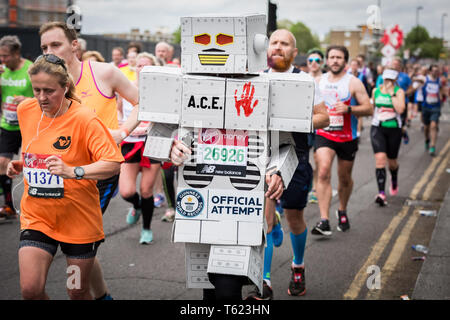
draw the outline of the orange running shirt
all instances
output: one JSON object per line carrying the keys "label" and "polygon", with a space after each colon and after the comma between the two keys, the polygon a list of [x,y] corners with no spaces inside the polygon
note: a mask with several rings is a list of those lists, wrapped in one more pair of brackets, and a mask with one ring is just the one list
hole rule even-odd
{"label": "orange running shirt", "polygon": [[81,73],[77,83],[76,84],[76,92],[82,101],[82,105],[88,107],[95,112],[98,116],[109,129],[118,129],[118,120],[116,96],[108,97],[101,92],[98,87],[93,73],[90,61],[84,62],[83,60],[81,67]]}
{"label": "orange running shirt", "polygon": [[[73,167],[91,164],[100,160],[118,162],[124,162],[123,158],[108,130],[98,117],[87,108],[74,101],[67,112],[61,116],[53,119],[43,115],[37,101],[34,97],[19,104],[17,112],[22,138],[22,148],[24,164],[24,192],[21,203],[21,229],[30,229],[39,231],[58,241],[75,244],[90,243],[104,239],[102,217],[96,180],[80,179],[63,179],[55,175],[51,175],[46,168],[44,160],[51,155],[60,156],[66,165]],[[39,124],[39,136],[36,135]]]}

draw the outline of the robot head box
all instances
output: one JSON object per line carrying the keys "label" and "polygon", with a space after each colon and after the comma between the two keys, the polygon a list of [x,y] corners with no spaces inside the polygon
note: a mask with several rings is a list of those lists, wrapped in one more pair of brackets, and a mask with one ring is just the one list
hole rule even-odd
{"label": "robot head box", "polygon": [[240,74],[259,72],[267,67],[267,54],[268,40],[266,34],[266,16],[259,14],[237,15],[215,15],[206,15],[186,17],[181,17],[181,49],[182,53],[181,60],[182,69],[183,73],[191,73]]}

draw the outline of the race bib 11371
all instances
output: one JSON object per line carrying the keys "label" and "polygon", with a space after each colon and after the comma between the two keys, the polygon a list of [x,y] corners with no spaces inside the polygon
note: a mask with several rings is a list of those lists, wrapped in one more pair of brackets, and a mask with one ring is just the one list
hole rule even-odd
{"label": "race bib 11371", "polygon": [[56,175],[52,175],[47,168],[45,160],[52,155],[33,154],[31,153],[23,153],[23,173],[28,185],[28,194],[31,196],[41,198],[64,198],[64,179]]}

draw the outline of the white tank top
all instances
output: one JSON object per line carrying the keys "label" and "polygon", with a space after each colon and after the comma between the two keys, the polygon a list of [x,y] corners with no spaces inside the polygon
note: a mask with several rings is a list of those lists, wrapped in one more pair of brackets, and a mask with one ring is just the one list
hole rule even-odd
{"label": "white tank top", "polygon": [[352,96],[350,90],[350,80],[355,76],[346,73],[338,82],[329,82],[328,78],[330,73],[322,74],[319,84],[319,87],[327,108],[330,118],[330,125],[326,128],[322,129],[318,129],[316,133],[330,140],[338,142],[345,142],[353,140],[357,138],[357,118],[353,115],[348,113],[338,114],[334,112],[335,104],[340,101],[349,106],[351,105]]}

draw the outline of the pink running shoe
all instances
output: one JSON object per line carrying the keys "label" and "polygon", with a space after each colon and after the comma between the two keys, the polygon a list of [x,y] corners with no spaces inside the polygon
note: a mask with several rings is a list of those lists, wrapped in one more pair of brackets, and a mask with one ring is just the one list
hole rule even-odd
{"label": "pink running shoe", "polygon": [[395,189],[392,187],[392,182],[389,190],[391,196],[396,196],[398,193],[398,184]]}
{"label": "pink running shoe", "polygon": [[386,206],[387,204],[386,197],[384,193],[379,193],[376,198],[375,202],[381,207]]}

